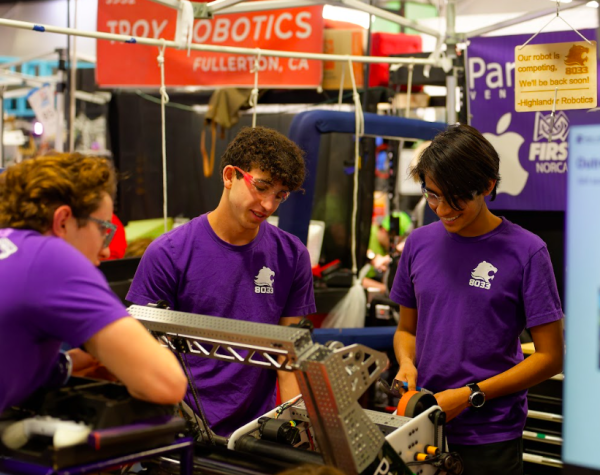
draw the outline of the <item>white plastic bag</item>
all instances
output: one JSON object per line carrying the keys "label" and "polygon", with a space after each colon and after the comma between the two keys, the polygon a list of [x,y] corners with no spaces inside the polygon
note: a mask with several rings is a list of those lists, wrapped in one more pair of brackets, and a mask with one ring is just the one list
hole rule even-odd
{"label": "white plastic bag", "polygon": [[371,267],[371,264],[366,264],[360,271],[358,277],[344,298],[338,302],[325,319],[320,327],[325,328],[363,328],[365,324],[366,306],[366,297],[365,290],[362,285],[362,280],[365,278]]}

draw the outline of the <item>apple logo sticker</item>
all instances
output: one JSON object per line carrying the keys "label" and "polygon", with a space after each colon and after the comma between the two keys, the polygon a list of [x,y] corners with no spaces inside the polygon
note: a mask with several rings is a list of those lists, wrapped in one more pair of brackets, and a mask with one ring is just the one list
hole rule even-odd
{"label": "apple logo sticker", "polygon": [[499,172],[502,179],[497,189],[497,193],[506,193],[513,196],[519,195],[523,190],[527,181],[529,173],[521,166],[519,159],[519,150],[525,139],[519,134],[512,132],[505,133],[509,127],[511,122],[511,111],[501,117],[498,122],[496,128],[497,135],[489,133],[484,133],[483,136],[489,141],[499,154],[500,160],[500,168]]}

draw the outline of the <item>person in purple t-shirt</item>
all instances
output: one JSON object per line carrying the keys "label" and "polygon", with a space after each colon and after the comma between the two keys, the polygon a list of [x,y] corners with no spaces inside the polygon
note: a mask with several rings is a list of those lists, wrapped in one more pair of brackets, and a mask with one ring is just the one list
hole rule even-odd
{"label": "person in purple t-shirt", "polygon": [[[220,202],[215,210],[194,219],[155,240],[143,255],[126,299],[141,306],[164,299],[173,310],[262,323],[288,325],[298,322],[302,316],[315,312],[311,266],[308,251],[299,239],[266,222],[291,192],[300,188],[305,177],[305,166],[302,152],[293,142],[274,130],[258,127],[243,129],[228,146],[221,160],[220,171],[224,186]],[[188,357],[194,379],[199,391],[201,405],[214,432],[225,437],[248,422],[259,417],[275,406],[275,371],[198,357]],[[282,401],[288,400],[300,393],[294,373],[279,372],[278,377]],[[195,407],[190,390],[186,402]]]}
{"label": "person in purple t-shirt", "polygon": [[101,363],[137,398],[164,404],[174,404],[182,399],[187,385],[185,377],[174,355],[158,343],[139,322],[128,316],[125,307],[111,291],[101,272],[96,268],[101,258],[108,256],[108,245],[112,236],[111,218],[115,188],[115,172],[107,160],[74,154],[42,157],[28,160],[9,168],[0,175],[0,336],[0,413],[11,406],[20,404],[35,391],[64,381],[64,375],[55,372],[61,355],[60,346],[64,341],[75,348],[83,346],[89,354],[78,348],[70,352],[74,371]]}
{"label": "person in purple t-shirt", "polygon": [[[407,239],[390,296],[400,306],[400,320],[394,339],[394,348],[400,367],[396,379],[407,382],[410,391],[418,385],[432,391],[448,418],[447,435],[450,449],[459,453],[465,461],[465,475],[522,475],[522,434],[527,412],[526,389],[560,372],[563,361],[562,309],[547,248],[540,238],[490,211],[485,203],[486,196],[494,200],[499,180],[499,156],[490,143],[475,129],[466,125],[456,125],[438,135],[422,154],[411,174],[421,181],[424,197],[441,221],[416,229]],[[524,328],[529,328],[537,351],[524,361],[518,337]]]}

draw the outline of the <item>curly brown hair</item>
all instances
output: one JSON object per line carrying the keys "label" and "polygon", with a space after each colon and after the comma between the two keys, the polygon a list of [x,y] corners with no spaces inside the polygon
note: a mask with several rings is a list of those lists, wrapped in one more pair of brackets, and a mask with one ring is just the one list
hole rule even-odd
{"label": "curly brown hair", "polygon": [[57,154],[29,159],[10,167],[0,175],[0,227],[7,227],[34,230],[44,234],[51,226],[55,210],[62,205],[69,205],[74,216],[81,219],[77,223],[84,226],[84,219],[98,208],[104,193],[114,197],[116,189],[116,175],[111,162],[104,158],[88,157],[76,153],[72,154]]}
{"label": "curly brown hair", "polygon": [[[245,126],[228,146],[221,159],[220,168],[222,178],[224,168],[229,165],[236,166],[246,171],[250,171],[253,167],[258,167],[261,171],[270,173],[273,180],[280,180],[283,186],[287,187],[292,191],[300,189],[305,177],[305,171],[304,153],[295,143],[280,133],[270,128],[260,127],[250,128]],[[240,173],[236,172],[237,179],[243,178]]]}

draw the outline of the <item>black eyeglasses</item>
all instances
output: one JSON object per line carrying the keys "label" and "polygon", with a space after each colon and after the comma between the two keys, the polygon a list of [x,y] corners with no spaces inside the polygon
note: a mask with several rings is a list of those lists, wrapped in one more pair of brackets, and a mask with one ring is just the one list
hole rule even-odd
{"label": "black eyeglasses", "polygon": [[109,246],[115,234],[117,229],[116,225],[109,221],[103,220],[89,216],[87,218],[83,218],[91,221],[97,224],[101,233],[104,237],[103,249]]}

